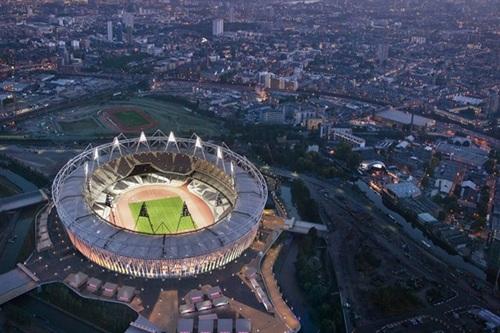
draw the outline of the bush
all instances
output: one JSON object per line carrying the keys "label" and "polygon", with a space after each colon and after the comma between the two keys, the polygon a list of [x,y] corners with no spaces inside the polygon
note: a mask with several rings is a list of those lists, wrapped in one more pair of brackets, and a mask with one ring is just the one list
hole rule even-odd
{"label": "bush", "polygon": [[293,181],[291,188],[292,200],[299,213],[300,217],[305,220],[318,223],[321,223],[321,220],[317,204],[314,199],[311,198],[309,190],[302,180],[297,179]]}
{"label": "bush", "polygon": [[385,314],[393,315],[405,313],[415,309],[421,305],[420,300],[411,292],[398,286],[392,285],[394,286],[389,286],[378,289],[372,292],[370,298],[373,304]]}

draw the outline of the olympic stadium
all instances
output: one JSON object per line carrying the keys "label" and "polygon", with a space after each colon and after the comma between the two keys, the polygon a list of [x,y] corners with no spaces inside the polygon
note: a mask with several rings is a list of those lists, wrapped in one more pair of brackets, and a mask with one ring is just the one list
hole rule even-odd
{"label": "olympic stadium", "polygon": [[204,142],[197,135],[190,138],[176,138],[173,133],[166,135],[159,130],[149,137],[143,133],[137,138],[130,138],[120,135],[111,142],[94,147],[90,146],[71,160],[59,171],[52,185],[53,201],[59,217],[72,243],[85,257],[101,266],[114,271],[135,276],[152,278],[181,277],[197,275],[225,265],[239,256],[249,247],[256,235],[267,198],[266,182],[256,167],[244,157],[235,153],[226,147]]}

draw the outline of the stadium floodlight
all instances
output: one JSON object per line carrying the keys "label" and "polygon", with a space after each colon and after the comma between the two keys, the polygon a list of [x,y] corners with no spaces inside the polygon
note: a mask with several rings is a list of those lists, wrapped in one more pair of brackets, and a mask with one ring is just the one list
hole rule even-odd
{"label": "stadium floodlight", "polygon": [[216,154],[217,158],[217,162],[220,161],[221,161],[224,172],[225,173],[226,173],[226,169],[224,161],[223,153],[221,147],[219,146],[217,146],[217,152]]}
{"label": "stadium floodlight", "polygon": [[142,131],[141,131],[139,139],[139,142],[142,143],[147,142],[147,139],[144,132]]}
{"label": "stadium floodlight", "polygon": [[231,178],[233,182],[234,185],[235,171],[234,164],[232,160],[230,163]]}
{"label": "stadium floodlight", "polygon": [[201,139],[198,135],[196,138],[195,145],[196,148],[201,148],[201,149],[203,148],[202,145]]}
{"label": "stadium floodlight", "polygon": [[112,146],[111,151],[109,155],[109,160],[111,160],[113,156],[113,153],[115,149],[118,149],[119,152],[121,157],[122,154],[120,146],[120,142],[118,138],[119,137],[114,137]]}
{"label": "stadium floodlight", "polygon": [[169,144],[170,143],[176,143],[176,139],[174,134],[173,131],[170,131],[168,139]]}
{"label": "stadium floodlight", "polygon": [[206,159],[203,147],[201,138],[198,136],[196,136],[195,145],[193,155],[196,153],[196,149],[200,149],[202,153],[203,158]]}
{"label": "stadium floodlight", "polygon": [[167,142],[166,146],[166,150],[168,150],[168,147],[170,143],[173,143],[176,147],[178,152],[180,152],[177,142],[177,140],[173,132],[171,131],[170,131]]}
{"label": "stadium floodlight", "polygon": [[137,142],[136,151],[137,152],[141,144],[144,144],[149,150],[149,146],[146,135],[145,135],[144,131],[141,131],[139,138]]}
{"label": "stadium floodlight", "polygon": [[98,167],[99,165],[99,150],[96,146],[93,151],[93,161],[97,163]]}
{"label": "stadium floodlight", "polygon": [[85,179],[89,178],[88,177],[88,173],[89,171],[88,166],[88,162],[85,162],[84,165],[84,171]]}

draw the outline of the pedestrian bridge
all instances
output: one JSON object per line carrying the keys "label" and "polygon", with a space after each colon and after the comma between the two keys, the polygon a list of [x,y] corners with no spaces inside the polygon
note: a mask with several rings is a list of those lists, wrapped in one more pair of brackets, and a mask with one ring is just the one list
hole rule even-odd
{"label": "pedestrian bridge", "polygon": [[292,219],[285,219],[285,224],[283,229],[292,232],[303,234],[307,234],[312,228],[316,229],[319,233],[325,233],[329,232],[327,226],[323,224],[313,223],[305,221],[297,220],[294,218],[290,218]]}
{"label": "pedestrian bridge", "polygon": [[26,207],[47,201],[48,197],[43,190],[37,190],[35,191],[27,192],[14,195],[0,200],[0,212],[3,212],[17,209]]}
{"label": "pedestrian bridge", "polygon": [[0,275],[0,305],[2,305],[13,299],[30,291],[37,287],[39,284],[39,279],[29,270],[22,264],[18,263],[16,268],[6,273]]}

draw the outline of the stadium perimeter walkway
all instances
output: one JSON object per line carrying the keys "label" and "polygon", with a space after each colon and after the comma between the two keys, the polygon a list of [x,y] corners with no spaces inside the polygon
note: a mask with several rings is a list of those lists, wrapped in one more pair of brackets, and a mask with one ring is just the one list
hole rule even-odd
{"label": "stadium perimeter walkway", "polygon": [[266,287],[272,303],[278,315],[285,324],[290,330],[295,332],[299,331],[301,326],[299,321],[295,315],[283,299],[276,279],[274,278],[273,267],[281,249],[281,245],[279,245],[275,248],[273,248],[268,251],[262,263],[262,276],[265,282]]}
{"label": "stadium perimeter walkway", "polygon": [[156,303],[153,308],[149,317],[149,321],[155,325],[159,327],[166,332],[176,332],[177,325],[178,311],[178,290],[167,290],[165,291],[161,291],[159,295]]}

